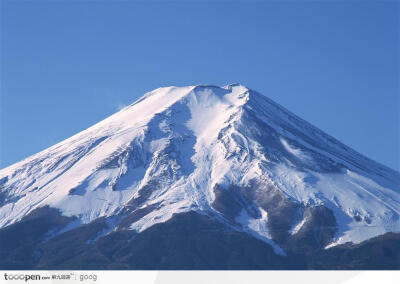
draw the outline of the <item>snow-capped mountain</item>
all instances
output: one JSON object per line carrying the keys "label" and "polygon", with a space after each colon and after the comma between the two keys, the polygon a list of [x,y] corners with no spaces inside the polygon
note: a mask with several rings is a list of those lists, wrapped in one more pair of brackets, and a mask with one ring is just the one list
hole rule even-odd
{"label": "snow-capped mountain", "polygon": [[45,241],[100,219],[105,220],[107,226],[95,234],[95,240],[119,231],[131,231],[139,234],[158,224],[165,223],[177,215],[193,212],[209,217],[230,229],[247,234],[272,246],[276,254],[286,256],[293,241],[309,241],[309,233],[318,231],[317,245],[323,250],[350,242],[356,244],[389,232],[400,233],[400,174],[359,154],[264,96],[239,84],[233,84],[224,87],[210,86],[167,87],[154,90],[110,117],[64,141],[7,168],[0,170],[0,228],[6,229],[16,224],[40,208],[54,208],[71,221],[46,233]]}

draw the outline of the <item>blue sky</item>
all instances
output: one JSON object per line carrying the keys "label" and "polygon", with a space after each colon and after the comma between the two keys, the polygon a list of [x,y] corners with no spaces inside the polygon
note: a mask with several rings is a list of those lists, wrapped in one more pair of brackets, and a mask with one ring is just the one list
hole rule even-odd
{"label": "blue sky", "polygon": [[144,93],[160,86],[204,84],[225,85],[232,82],[239,82],[264,94],[341,141],[369,157],[395,169],[400,170],[400,117],[399,78],[400,72],[399,19],[400,9],[397,1],[216,1],[212,2],[174,1],[155,2],[121,1],[12,1],[2,0],[1,5],[0,169],[46,148],[88,127],[135,100]]}

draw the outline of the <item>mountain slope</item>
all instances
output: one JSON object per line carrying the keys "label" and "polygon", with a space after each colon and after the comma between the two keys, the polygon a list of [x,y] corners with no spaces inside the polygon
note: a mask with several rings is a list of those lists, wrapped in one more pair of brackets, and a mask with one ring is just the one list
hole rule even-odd
{"label": "mountain slope", "polygon": [[104,224],[89,241],[95,241],[117,232],[130,232],[141,233],[160,223],[164,223],[178,215],[195,212],[216,221],[223,227],[249,235],[271,245],[278,256],[285,256],[298,247],[308,250],[321,250],[350,242],[356,244],[389,232],[400,232],[400,174],[361,155],[260,94],[241,85],[234,84],[223,87],[206,86],[172,87],[160,88],[148,93],[131,105],[88,129],[52,147],[0,171],[0,228],[7,229],[41,208],[53,208],[70,221],[46,231],[43,241],[48,242],[77,228],[103,220]]}

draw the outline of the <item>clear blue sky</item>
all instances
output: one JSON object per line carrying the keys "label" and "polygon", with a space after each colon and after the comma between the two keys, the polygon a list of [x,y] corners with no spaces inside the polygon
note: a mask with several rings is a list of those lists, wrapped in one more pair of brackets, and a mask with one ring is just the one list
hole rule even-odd
{"label": "clear blue sky", "polygon": [[114,1],[11,1],[1,0],[1,34],[0,169],[46,148],[84,129],[115,112],[118,108],[135,100],[144,93],[160,86],[175,85],[211,84],[222,85],[233,82],[239,82],[266,95],[308,121],[365,155],[395,169],[400,170],[400,130],[399,67],[400,63],[399,28],[399,1],[220,1],[215,2],[171,1],[158,2]]}

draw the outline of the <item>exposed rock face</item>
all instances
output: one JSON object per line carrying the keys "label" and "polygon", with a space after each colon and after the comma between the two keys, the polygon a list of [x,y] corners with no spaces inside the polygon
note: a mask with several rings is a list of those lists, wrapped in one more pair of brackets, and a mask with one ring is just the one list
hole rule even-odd
{"label": "exposed rock face", "polygon": [[[355,245],[341,245],[326,250],[317,248],[313,241],[318,234],[307,236],[312,230],[302,229],[306,233],[291,242],[292,246],[286,248],[286,256],[276,254],[271,246],[260,240],[223,224],[214,217],[191,212],[176,215],[166,222],[157,224],[139,234],[131,230],[117,230],[105,235],[98,234],[107,229],[107,221],[102,218],[50,238],[55,224],[59,227],[74,221],[59,215],[56,210],[46,208],[36,210],[20,222],[0,230],[0,238],[2,245],[0,252],[0,266],[4,269],[160,269],[205,269],[209,270],[234,269],[274,269],[400,269],[400,234],[389,233]],[[21,232],[29,232],[21,239]]]}

